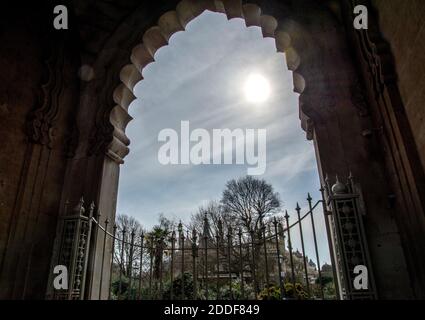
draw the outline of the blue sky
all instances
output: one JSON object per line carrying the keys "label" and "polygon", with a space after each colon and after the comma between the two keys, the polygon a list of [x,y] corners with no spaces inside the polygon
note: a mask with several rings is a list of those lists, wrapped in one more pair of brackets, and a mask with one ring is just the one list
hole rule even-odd
{"label": "blue sky", "polygon": [[[247,165],[161,165],[157,158],[159,149],[163,143],[158,141],[158,133],[165,128],[172,128],[179,132],[181,121],[189,120],[191,128],[220,129],[250,128],[267,130],[267,165],[265,174],[259,177],[267,180],[279,193],[285,209],[294,216],[297,201],[305,209],[307,192],[311,193],[314,199],[319,199],[319,181],[313,143],[307,141],[298,117],[298,95],[293,92],[292,73],[287,70],[284,54],[276,52],[274,39],[263,38],[259,27],[246,27],[242,19],[227,20],[225,15],[205,11],[201,16],[189,23],[185,31],[173,35],[168,46],[162,48],[155,54],[155,62],[147,66],[143,71],[144,80],[137,84],[134,90],[137,99],[130,105],[130,113],[134,119],[128,126],[127,134],[131,141],[130,151],[121,170],[117,212],[136,217],[144,227],[149,228],[157,222],[159,214],[185,221],[202,205],[211,200],[219,199],[227,181],[246,175]],[[246,101],[243,90],[245,81],[252,72],[262,74],[271,84],[271,97],[260,106]],[[325,261],[329,261],[322,218],[320,214],[316,217],[320,247]],[[307,235],[305,239],[309,255],[313,257],[312,237]],[[294,234],[294,248],[300,248],[298,235]],[[305,223],[306,234],[311,229],[309,223]]]}

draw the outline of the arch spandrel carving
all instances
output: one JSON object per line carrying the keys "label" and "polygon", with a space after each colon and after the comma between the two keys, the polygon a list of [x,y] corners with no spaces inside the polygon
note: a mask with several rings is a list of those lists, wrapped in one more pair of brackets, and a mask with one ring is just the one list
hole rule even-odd
{"label": "arch spandrel carving", "polygon": [[157,50],[158,50],[162,47],[168,45],[168,40],[164,37],[163,33],[166,30],[162,31],[161,27],[157,26],[154,26],[149,29],[144,33],[143,38],[143,42],[146,48],[151,56],[154,57],[155,54]]}
{"label": "arch spandrel carving", "polygon": [[267,15],[262,15],[260,19],[261,23],[261,27],[263,36],[265,38],[269,37],[274,38],[275,36],[275,32],[278,26],[278,22],[273,16]]}
{"label": "arch spandrel carving", "polygon": [[258,6],[254,4],[244,4],[242,10],[243,8],[244,19],[245,17],[245,22],[247,27],[254,26],[258,26],[258,28],[261,24],[261,8]]}
{"label": "arch spandrel carving", "polygon": [[[154,59],[144,44],[140,44],[133,48],[130,59],[131,61],[140,73],[141,75],[141,72],[146,65],[153,62],[155,60]],[[121,79],[123,82],[127,80],[123,80]]]}
{"label": "arch spandrel carving", "polygon": [[121,69],[120,75],[120,79],[127,88],[132,91],[134,87],[137,83],[143,79],[143,75],[139,72],[134,64],[128,64]]}
{"label": "arch spandrel carving", "polygon": [[242,1],[238,0],[222,0],[226,14],[228,18],[228,19],[237,18],[243,18]]}
{"label": "arch spandrel carving", "polygon": [[130,103],[136,99],[136,98],[131,90],[123,83],[122,83],[115,89],[113,94],[114,102],[126,110],[128,110]]}
{"label": "arch spandrel carving", "polygon": [[179,17],[176,11],[169,11],[161,16],[158,21],[158,25],[163,35],[168,42],[170,38],[174,33],[185,30],[179,19]]}

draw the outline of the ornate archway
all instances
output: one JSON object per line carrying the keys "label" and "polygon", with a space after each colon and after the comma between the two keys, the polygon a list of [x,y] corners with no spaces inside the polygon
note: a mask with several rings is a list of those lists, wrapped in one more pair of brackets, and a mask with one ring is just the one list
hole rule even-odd
{"label": "ornate archway", "polygon": [[[87,203],[95,202],[103,218],[113,219],[115,215],[120,166],[129,150],[129,141],[124,132],[130,118],[126,109],[133,98],[131,90],[140,78],[140,68],[153,59],[155,51],[167,42],[172,33],[184,29],[185,23],[207,8],[231,17],[243,17],[246,23],[262,27],[265,36],[276,38],[277,49],[285,52],[294,77],[294,87],[300,94],[300,119],[309,139],[314,140],[320,174],[346,176],[350,170],[362,186],[362,205],[366,210],[365,227],[380,298],[425,298],[425,174],[420,159],[423,155],[421,133],[423,128],[411,128],[420,101],[417,97],[413,109],[404,105],[406,97],[399,92],[398,80],[402,89],[411,88],[409,98],[417,88],[413,82],[418,76],[410,71],[420,64],[412,58],[407,69],[402,51],[408,48],[420,55],[420,48],[410,48],[411,30],[416,21],[402,21],[410,10],[404,10],[401,16],[384,9],[382,1],[367,1],[371,10],[374,4],[385,21],[382,26],[394,25],[391,43],[384,42],[375,13],[370,10],[369,30],[357,31],[352,28],[354,6],[365,2],[360,0],[252,0],[257,6],[241,0],[184,0],[161,0],[151,1],[129,0],[75,0],[69,3],[70,30],[60,32],[51,28],[52,8],[49,2],[32,3],[24,12],[20,6],[5,12],[3,21],[8,31],[1,34],[4,46],[0,63],[4,71],[0,104],[2,144],[1,178],[0,185],[2,191],[0,232],[0,298],[43,298],[47,287],[51,285],[49,265],[55,255],[54,236],[58,218],[65,215],[67,199],[74,207],[82,195]],[[408,29],[403,44],[399,42],[397,26],[404,23]],[[90,272],[96,274],[99,270],[99,258],[93,255],[90,262]],[[88,288],[96,293],[101,279],[93,277]],[[397,46],[395,62],[389,44]],[[403,70],[399,81],[395,72],[396,66]],[[397,7],[409,9],[409,4],[400,3]],[[95,246],[102,246],[102,239],[96,239]]]}
{"label": "ornate archway", "polygon": [[[405,296],[411,295],[404,256],[397,225],[393,219],[388,217],[387,210],[383,205],[391,188],[386,182],[386,168],[380,155],[375,154],[372,150],[380,148],[379,137],[366,134],[368,128],[373,128],[373,119],[370,113],[368,100],[364,95],[362,80],[356,68],[345,28],[341,21],[341,8],[332,0],[329,5],[312,3],[307,6],[268,1],[259,6],[236,0],[220,1],[207,0],[203,1],[183,0],[170,12],[171,3],[164,6],[156,6],[152,13],[148,8],[141,6],[113,34],[99,53],[93,64],[94,72],[100,75],[83,88],[78,121],[80,128],[80,142],[74,158],[69,165],[68,174],[62,199],[78,199],[81,194],[97,203],[103,216],[114,219],[120,166],[128,153],[130,142],[124,131],[131,118],[128,113],[128,108],[134,99],[133,88],[142,78],[142,71],[145,66],[153,62],[156,51],[167,44],[172,34],[184,30],[187,23],[205,10],[223,13],[230,18],[244,18],[247,26],[257,26],[262,28],[263,36],[275,38],[277,50],[286,53],[289,69],[293,71],[294,90],[300,94],[300,120],[308,138],[314,140],[319,169],[323,181],[325,174],[347,176],[350,171],[359,179],[363,186],[363,201],[368,213],[366,233],[371,249],[372,260],[377,276],[377,288],[384,288],[384,296],[391,297],[396,293]],[[96,275],[100,265],[94,255],[89,272],[93,274],[89,287],[97,292],[100,279]],[[140,37],[130,36],[139,23],[143,31]],[[102,239],[96,239],[95,246],[102,246]],[[394,280],[391,285],[387,279],[388,273]],[[405,286],[395,288],[396,283],[405,283]],[[151,16],[160,17],[153,22]],[[119,56],[118,62],[111,62]],[[82,182],[79,173],[84,177]]]}

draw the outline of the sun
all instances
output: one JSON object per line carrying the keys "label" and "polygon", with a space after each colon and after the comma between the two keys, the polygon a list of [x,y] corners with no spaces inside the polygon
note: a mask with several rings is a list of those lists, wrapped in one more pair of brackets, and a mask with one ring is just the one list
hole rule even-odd
{"label": "sun", "polygon": [[248,102],[253,103],[260,103],[264,102],[269,98],[270,94],[270,86],[268,80],[260,74],[256,73],[249,75],[245,83],[244,90],[245,96]]}

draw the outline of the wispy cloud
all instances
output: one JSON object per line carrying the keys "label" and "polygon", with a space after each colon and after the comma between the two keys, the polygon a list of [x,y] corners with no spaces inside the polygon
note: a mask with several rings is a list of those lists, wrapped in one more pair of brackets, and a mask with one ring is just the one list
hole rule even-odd
{"label": "wispy cloud", "polygon": [[[158,148],[162,145],[158,141],[158,133],[165,128],[172,128],[179,132],[181,120],[189,120],[191,128],[220,129],[250,128],[267,130],[267,168],[264,176],[281,195],[287,209],[294,207],[297,201],[303,202],[309,190],[317,199],[318,180],[313,145],[305,140],[305,133],[301,130],[298,115],[298,95],[292,92],[292,74],[287,70],[284,55],[277,53],[272,39],[263,39],[260,28],[254,27],[246,28],[243,20],[235,19],[228,21],[226,16],[207,12],[187,25],[187,30],[173,36],[170,45],[159,50],[155,56],[155,61],[144,70],[144,80],[135,86],[135,94],[138,98],[131,106],[130,112],[135,119],[128,126],[127,133],[131,140],[131,152],[121,170],[118,204],[118,212],[136,216],[145,227],[153,226],[157,221],[159,212],[185,221],[208,199],[219,199],[225,184],[230,179],[246,175],[246,165],[200,165],[162,166],[157,159]],[[271,83],[272,95],[265,105],[257,107],[246,102],[243,93],[243,83],[249,74],[254,71],[262,73]]]}

